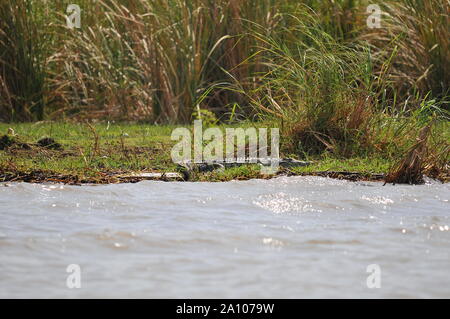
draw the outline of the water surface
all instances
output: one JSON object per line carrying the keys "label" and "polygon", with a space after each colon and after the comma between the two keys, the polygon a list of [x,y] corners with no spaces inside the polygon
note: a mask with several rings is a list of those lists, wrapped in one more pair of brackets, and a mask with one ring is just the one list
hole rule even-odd
{"label": "water surface", "polygon": [[[277,298],[354,297],[371,298],[450,297],[450,185],[431,181],[421,186],[384,186],[380,183],[341,181],[317,177],[282,177],[270,180],[254,180],[242,182],[212,183],[143,182],[135,184],[78,187],[74,186],[25,184],[0,184],[0,297],[127,298]],[[68,264],[78,264],[81,269],[81,289],[69,289],[66,285]],[[381,288],[369,289],[366,283],[368,265],[378,265],[381,271]]]}

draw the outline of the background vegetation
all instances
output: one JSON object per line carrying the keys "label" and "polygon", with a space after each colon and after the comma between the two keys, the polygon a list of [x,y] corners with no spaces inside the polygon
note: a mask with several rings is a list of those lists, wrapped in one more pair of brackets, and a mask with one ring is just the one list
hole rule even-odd
{"label": "background vegetation", "polygon": [[[49,120],[80,121],[112,120],[165,124],[190,123],[193,118],[202,118],[211,122],[266,121],[282,128],[283,152],[306,158],[313,156],[346,158],[379,155],[392,159],[416,152],[423,141],[427,147],[420,147],[421,160],[432,159],[435,166],[446,167],[449,158],[448,127],[450,68],[449,22],[450,0],[419,0],[379,1],[383,13],[380,29],[367,28],[367,0],[79,0],[75,1],[23,0],[0,2],[0,122],[23,122]],[[82,8],[81,29],[69,29],[66,24],[66,7],[74,1]]]}

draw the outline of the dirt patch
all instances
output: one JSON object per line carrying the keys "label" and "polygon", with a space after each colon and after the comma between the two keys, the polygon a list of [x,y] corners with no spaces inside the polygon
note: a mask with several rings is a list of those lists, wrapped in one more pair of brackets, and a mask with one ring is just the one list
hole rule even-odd
{"label": "dirt patch", "polygon": [[0,139],[0,150],[3,150],[11,146],[15,143],[14,138],[13,138],[8,135],[3,135]]}
{"label": "dirt patch", "polygon": [[13,137],[9,135],[3,135],[0,139],[0,150],[5,150],[11,148],[16,148],[30,150],[31,148],[31,146],[27,143],[25,143],[21,142],[14,137]]}
{"label": "dirt patch", "polygon": [[75,174],[59,174],[49,171],[39,170],[35,170],[27,172],[23,171],[14,171],[2,169],[0,167],[0,182],[15,182],[38,183],[53,183],[73,185],[94,184],[108,184],[131,183],[135,183],[146,180],[171,181],[175,180],[182,181],[182,178],[173,178],[168,174],[160,173],[162,174],[153,173],[127,174],[123,172],[99,172],[93,176],[86,177]]}
{"label": "dirt patch", "polygon": [[55,150],[61,150],[63,149],[62,145],[56,142],[53,138],[46,137],[37,141],[37,145],[44,148]]}

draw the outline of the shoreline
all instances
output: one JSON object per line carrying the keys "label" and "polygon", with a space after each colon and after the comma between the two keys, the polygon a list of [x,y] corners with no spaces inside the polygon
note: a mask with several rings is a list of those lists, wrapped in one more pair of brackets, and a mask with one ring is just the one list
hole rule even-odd
{"label": "shoreline", "polygon": [[[0,171],[0,183],[22,182],[27,183],[42,184],[46,183],[72,185],[77,186],[118,184],[137,183],[144,181],[184,182],[194,182],[198,183],[211,182],[246,181],[255,179],[259,180],[270,179],[284,176],[288,177],[303,176],[314,176],[354,182],[366,181],[369,182],[385,182],[385,174],[379,173],[367,173],[344,171],[327,171],[305,172],[295,172],[287,170],[282,170],[276,174],[272,175],[247,176],[243,175],[232,179],[221,179],[216,178],[210,173],[201,174],[193,178],[185,179],[182,173],[178,172],[99,172],[97,177],[85,177],[74,174],[60,174],[53,172],[37,170],[28,172],[4,172]],[[434,179],[444,184],[450,182],[447,180],[442,180],[434,177],[426,176],[426,177]]]}
{"label": "shoreline", "polygon": [[[342,158],[331,154],[320,156],[303,157],[296,154],[280,152],[281,161],[286,165],[280,165],[279,171],[273,176],[263,175],[258,164],[230,165],[201,165],[197,167],[182,167],[174,163],[171,157],[171,150],[175,142],[171,140],[171,133],[176,126],[164,126],[129,124],[119,124],[109,125],[100,123],[93,126],[67,123],[50,122],[46,123],[0,124],[0,132],[14,131],[14,134],[0,135],[0,182],[58,183],[74,185],[98,184],[134,183],[146,180],[206,182],[221,182],[235,180],[266,179],[284,175],[289,176],[317,176],[354,181],[384,181],[386,176],[398,159],[394,157],[372,156]],[[450,182],[449,169],[441,171],[424,171],[423,175],[445,182]]]}

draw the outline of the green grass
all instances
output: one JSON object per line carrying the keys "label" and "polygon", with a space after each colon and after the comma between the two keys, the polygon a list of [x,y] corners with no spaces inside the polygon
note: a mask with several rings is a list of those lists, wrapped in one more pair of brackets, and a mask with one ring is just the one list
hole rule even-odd
{"label": "green grass", "polygon": [[216,182],[220,182],[234,180],[245,180],[259,178],[266,178],[260,174],[260,169],[258,165],[246,165],[244,166],[240,166],[227,168],[223,170],[218,170],[216,171],[199,174],[195,176],[195,180],[200,181]]}
{"label": "green grass", "polygon": [[[0,175],[10,173],[17,175],[43,171],[44,177],[63,175],[75,177],[79,180],[87,179],[94,182],[105,182],[104,174],[128,174],[136,172],[172,172],[177,171],[177,166],[172,161],[170,155],[171,148],[175,142],[170,140],[171,132],[176,126],[169,125],[159,126],[142,124],[110,123],[105,123],[93,125],[50,122],[36,123],[0,124],[0,131],[2,136],[10,127],[14,130],[18,141],[30,144],[32,149],[22,149],[18,147],[12,147],[0,151]],[[292,169],[284,172],[296,175],[314,175],[320,172],[350,172],[360,174],[361,178],[368,177],[372,174],[385,174],[395,162],[395,157],[372,156],[368,157],[339,158],[329,153],[320,155],[308,156],[307,160],[312,161],[312,165],[305,167]],[[192,176],[194,181],[220,181],[239,180],[255,178],[266,178],[260,174],[258,165],[247,165],[206,173],[198,173]],[[63,146],[63,150],[51,150],[32,146],[42,137],[51,137]],[[281,153],[282,157],[292,157],[289,153]],[[250,127],[253,123],[247,122],[244,126]]]}
{"label": "green grass", "polygon": [[314,161],[312,165],[305,167],[292,169],[295,173],[309,173],[329,171],[340,172],[353,172],[363,174],[382,174],[388,172],[392,164],[392,161],[384,158],[358,158],[346,159],[324,158],[326,159],[318,160]]}
{"label": "green grass", "polygon": [[[17,136],[17,141],[32,145],[30,150],[13,147],[0,151],[0,172],[24,173],[36,171],[44,171],[47,176],[58,174],[77,176],[81,179],[89,177],[95,178],[103,174],[116,173],[128,174],[135,172],[173,172],[177,170],[177,165],[171,160],[171,148],[177,142],[171,140],[171,132],[177,126],[171,125],[160,126],[143,124],[106,123],[93,125],[52,122],[40,122],[36,123],[0,124],[0,136],[6,133],[11,127]],[[51,137],[63,146],[63,150],[51,150],[32,146],[43,137]],[[235,179],[231,169],[223,179],[226,180]],[[250,178],[250,171],[243,170],[243,176]],[[252,123],[242,123],[239,127],[251,127]],[[204,176],[198,176],[198,180],[204,180]],[[254,177],[258,176],[252,173]]]}
{"label": "green grass", "polygon": [[[23,171],[42,170],[63,174],[94,175],[100,172],[160,171],[173,171],[175,167],[170,158],[170,148],[173,143],[169,138],[173,127],[169,126],[131,125],[101,124],[92,126],[93,130],[88,125],[78,124],[63,124],[59,123],[43,124],[35,123],[10,125],[0,124],[0,131],[6,132],[8,127],[13,127],[21,142],[34,143],[42,137],[52,137],[59,143],[63,145],[64,151],[57,151],[37,149],[28,150],[0,151],[0,165],[14,166]],[[96,136],[98,136],[98,141],[96,144]]]}

